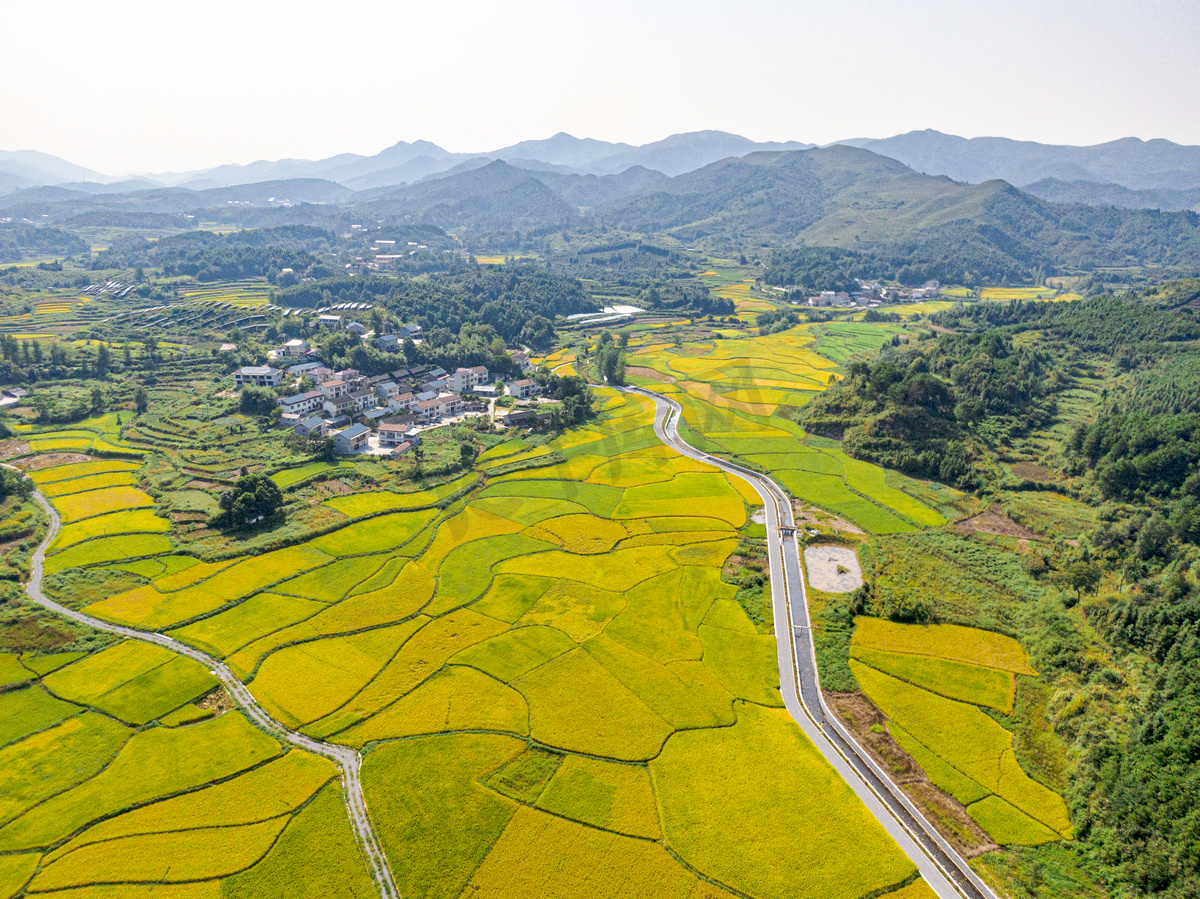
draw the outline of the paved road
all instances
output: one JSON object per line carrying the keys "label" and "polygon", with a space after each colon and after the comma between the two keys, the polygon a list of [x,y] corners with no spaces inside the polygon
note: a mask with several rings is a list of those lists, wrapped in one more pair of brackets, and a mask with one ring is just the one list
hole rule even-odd
{"label": "paved road", "polygon": [[972,870],[964,859],[952,848],[830,712],[821,693],[791,503],[778,484],[763,475],[695,449],[679,437],[677,429],[682,409],[677,402],[648,390],[630,387],[624,389],[653,398],[656,404],[655,429],[658,438],[682,454],[713,465],[748,482],[762,498],[766,516],[774,620],[782,693],[785,706],[811,741],[850,786],[919,869],[926,882],[943,899],[997,899]]}
{"label": "paved road", "polygon": [[100,630],[158,645],[205,665],[222,684],[237,704],[259,727],[276,737],[300,748],[333,761],[341,771],[346,805],[354,832],[383,899],[400,899],[387,859],[375,835],[362,791],[360,778],[361,756],[354,748],[323,743],[286,728],[259,706],[247,688],[225,665],[202,652],[159,633],[147,632],[108,623],[64,606],[49,599],[42,591],[45,550],[60,530],[61,520],[55,511],[38,490],[33,496],[50,517],[50,527],[46,537],[38,546],[32,558],[32,572],[25,588],[32,601],[49,610]]}

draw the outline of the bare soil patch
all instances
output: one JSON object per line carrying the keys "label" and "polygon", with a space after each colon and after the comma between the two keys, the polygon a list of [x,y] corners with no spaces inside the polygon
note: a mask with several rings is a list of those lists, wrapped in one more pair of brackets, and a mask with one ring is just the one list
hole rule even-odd
{"label": "bare soil patch", "polygon": [[855,550],[851,547],[829,544],[815,544],[804,548],[804,560],[809,582],[816,589],[831,593],[847,593],[857,589],[863,584],[862,572]]}
{"label": "bare soil patch", "polygon": [[631,366],[626,369],[626,374],[638,377],[646,378],[665,383],[675,383],[675,378],[651,368],[638,366]]}
{"label": "bare soil patch", "polygon": [[932,784],[924,772],[886,730],[886,717],[861,693],[841,693],[825,692],[826,702],[859,743],[906,793],[949,843],[966,856],[973,857],[998,848],[988,835],[971,819],[962,805]]}
{"label": "bare soil patch", "polygon": [[1011,465],[1010,468],[1013,474],[1026,480],[1041,483],[1047,483],[1059,480],[1058,474],[1048,467],[1034,463],[1026,462],[1018,462]]}
{"label": "bare soil patch", "polygon": [[29,451],[29,447],[26,443],[13,439],[0,441],[0,459],[7,459],[22,455]]}
{"label": "bare soil patch", "polygon": [[27,471],[32,471],[55,466],[83,462],[93,461],[92,457],[78,453],[51,453],[35,456],[17,463],[20,467]]}
{"label": "bare soil patch", "polygon": [[1031,530],[1017,523],[1003,513],[998,506],[994,505],[983,512],[954,523],[951,527],[960,534],[983,533],[998,536],[1016,537],[1027,540],[1040,541],[1041,537]]}
{"label": "bare soil patch", "polygon": [[233,709],[234,705],[232,699],[223,687],[218,687],[195,703],[200,708],[212,711],[217,714]]}
{"label": "bare soil patch", "polygon": [[[235,482],[242,477],[242,472],[240,467],[222,473],[220,477],[231,482]],[[252,464],[245,467],[248,473],[257,473],[263,470],[264,466],[260,464]]]}
{"label": "bare soil patch", "polygon": [[322,499],[331,496],[335,496],[346,495],[357,492],[362,492],[358,488],[339,479],[330,479],[317,484],[315,489]]}
{"label": "bare soil patch", "polygon": [[193,479],[183,486],[188,489],[200,489],[207,490],[216,488],[227,489],[227,485],[219,485],[215,482],[198,479]]}

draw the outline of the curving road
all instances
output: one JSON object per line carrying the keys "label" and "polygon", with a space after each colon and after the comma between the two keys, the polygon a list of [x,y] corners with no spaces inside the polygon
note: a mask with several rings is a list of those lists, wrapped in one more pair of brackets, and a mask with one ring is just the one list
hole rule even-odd
{"label": "curving road", "polygon": [[218,679],[244,713],[261,728],[279,739],[312,753],[332,760],[341,770],[345,799],[350,821],[358,842],[383,899],[400,899],[387,859],[376,837],[365,802],[360,779],[361,756],[354,748],[323,743],[285,727],[259,706],[248,689],[224,664],[202,652],[162,634],[138,630],[109,623],[64,606],[47,598],[42,591],[45,551],[60,529],[61,521],[57,513],[38,490],[33,496],[49,516],[50,526],[47,535],[34,552],[31,564],[31,575],[25,589],[33,602],[49,610],[94,628],[124,637],[154,644],[201,663]]}
{"label": "curving road", "polygon": [[763,475],[698,450],[679,437],[677,429],[683,408],[673,400],[643,388],[627,387],[622,389],[652,398],[656,402],[655,431],[660,440],[685,456],[711,464],[749,483],[763,500],[766,517],[773,610],[782,694],[785,706],[811,741],[850,786],[918,868],[923,878],[941,899],[997,899],[988,888],[896,785],[830,712],[821,693],[794,520],[789,498],[775,482]]}

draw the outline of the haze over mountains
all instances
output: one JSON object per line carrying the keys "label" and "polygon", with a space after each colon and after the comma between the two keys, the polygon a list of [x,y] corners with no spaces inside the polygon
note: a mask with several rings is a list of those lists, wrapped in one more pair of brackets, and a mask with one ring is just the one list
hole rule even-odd
{"label": "haze over mountains", "polygon": [[[458,173],[499,159],[526,170],[565,175],[615,176],[636,167],[671,177],[691,172],[723,159],[744,157],[754,152],[808,149],[815,145],[797,142],[763,143],[720,131],[701,131],[675,135],[640,147],[561,134],[543,140],[530,140],[485,153],[452,153],[428,141],[400,142],[372,156],[343,154],[320,160],[289,159],[225,165],[197,172],[151,174],[120,180],[36,151],[0,152],[0,194],[50,184],[86,193],[131,192],[174,186],[200,191],[257,183],[315,179],[334,183],[352,191],[372,191],[417,183],[434,176]],[[943,175],[968,184],[1001,179],[1045,199],[1129,208],[1193,209],[1200,206],[1200,147],[1128,138],[1088,147],[1061,146],[991,137],[967,139],[925,129],[885,139],[857,139],[838,142],[892,158],[924,174]]]}

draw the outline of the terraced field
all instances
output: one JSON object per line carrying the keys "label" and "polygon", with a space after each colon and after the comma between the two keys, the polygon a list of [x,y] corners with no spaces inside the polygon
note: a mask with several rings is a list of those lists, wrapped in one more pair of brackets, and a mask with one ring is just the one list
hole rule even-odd
{"label": "terraced field", "polygon": [[[567,461],[474,482],[472,475],[423,495],[371,493],[329,499],[343,514],[371,516],[309,541],[242,560],[175,563],[171,554],[131,563],[147,582],[88,605],[86,612],[111,621],[160,630],[224,659],[272,715],[314,737],[365,749],[363,780],[371,813],[403,896],[512,895],[535,890],[561,896],[791,896],[798,876],[811,896],[875,895],[911,886],[915,869],[782,711],[774,638],[753,624],[720,571],[748,523],[747,498],[716,469],[672,455],[655,438],[648,401],[601,390],[602,417],[550,443]],[[74,800],[59,798],[12,829],[0,826],[0,849],[43,854],[32,887],[50,893],[97,882],[198,881],[230,895],[274,895],[279,884],[313,877],[313,894],[332,876],[309,871],[341,846],[340,865],[356,857],[336,788],[317,774],[324,762],[296,760],[296,787],[267,808],[233,812],[233,783],[267,802],[273,768],[292,758],[262,734],[248,744],[229,723],[220,758],[243,751],[250,762],[162,768],[146,735],[204,712],[193,703],[213,686],[202,669],[162,658],[154,648],[121,644],[44,677],[57,702],[96,708],[113,727],[152,726],[130,738],[149,747],[132,758],[158,783],[122,794],[109,774]],[[45,486],[127,473],[65,466],[41,476]],[[145,511],[105,511],[98,497],[73,528]],[[228,714],[175,730],[197,735],[241,715]],[[49,557],[115,539],[97,530]],[[490,458],[500,460],[530,451],[511,441]],[[304,858],[303,834],[329,848]],[[172,779],[185,795],[156,803]],[[158,832],[174,818],[186,822],[167,836]],[[788,758],[789,778],[777,777],[778,758]],[[862,853],[842,851],[851,833]],[[119,840],[119,855],[101,851]]]}
{"label": "terraced field", "polygon": [[684,406],[685,436],[696,447],[731,457],[767,471],[800,500],[826,509],[875,534],[901,533],[944,524],[947,519],[916,497],[915,483],[867,463],[848,458],[835,442],[807,435],[786,413],[788,409],[801,406],[836,377],[836,362],[877,347],[887,334],[874,324],[834,323],[821,326],[819,355],[816,326],[804,325],[788,331],[754,339],[714,339],[675,346],[643,340],[631,343],[630,365],[657,372],[660,379],[633,376],[629,379],[672,397]]}
{"label": "terraced field", "polygon": [[195,701],[214,693],[217,681],[199,664],[142,642],[124,642],[90,654],[0,656],[0,670],[9,686],[0,699],[0,895],[141,896],[149,891],[176,896],[375,896],[376,890],[359,858],[331,762],[282,745],[221,703]]}
{"label": "terraced field", "polygon": [[921,766],[932,783],[962,803],[976,823],[1000,845],[1036,845],[1072,836],[1066,804],[1057,793],[1030,777],[1022,768],[1014,752],[1014,734],[1000,722],[1013,711],[1016,676],[1036,676],[1018,642],[997,633],[952,625],[923,626],[898,624],[879,619],[859,618],[852,643],[850,667],[867,697],[889,718],[888,729],[903,749]]}

